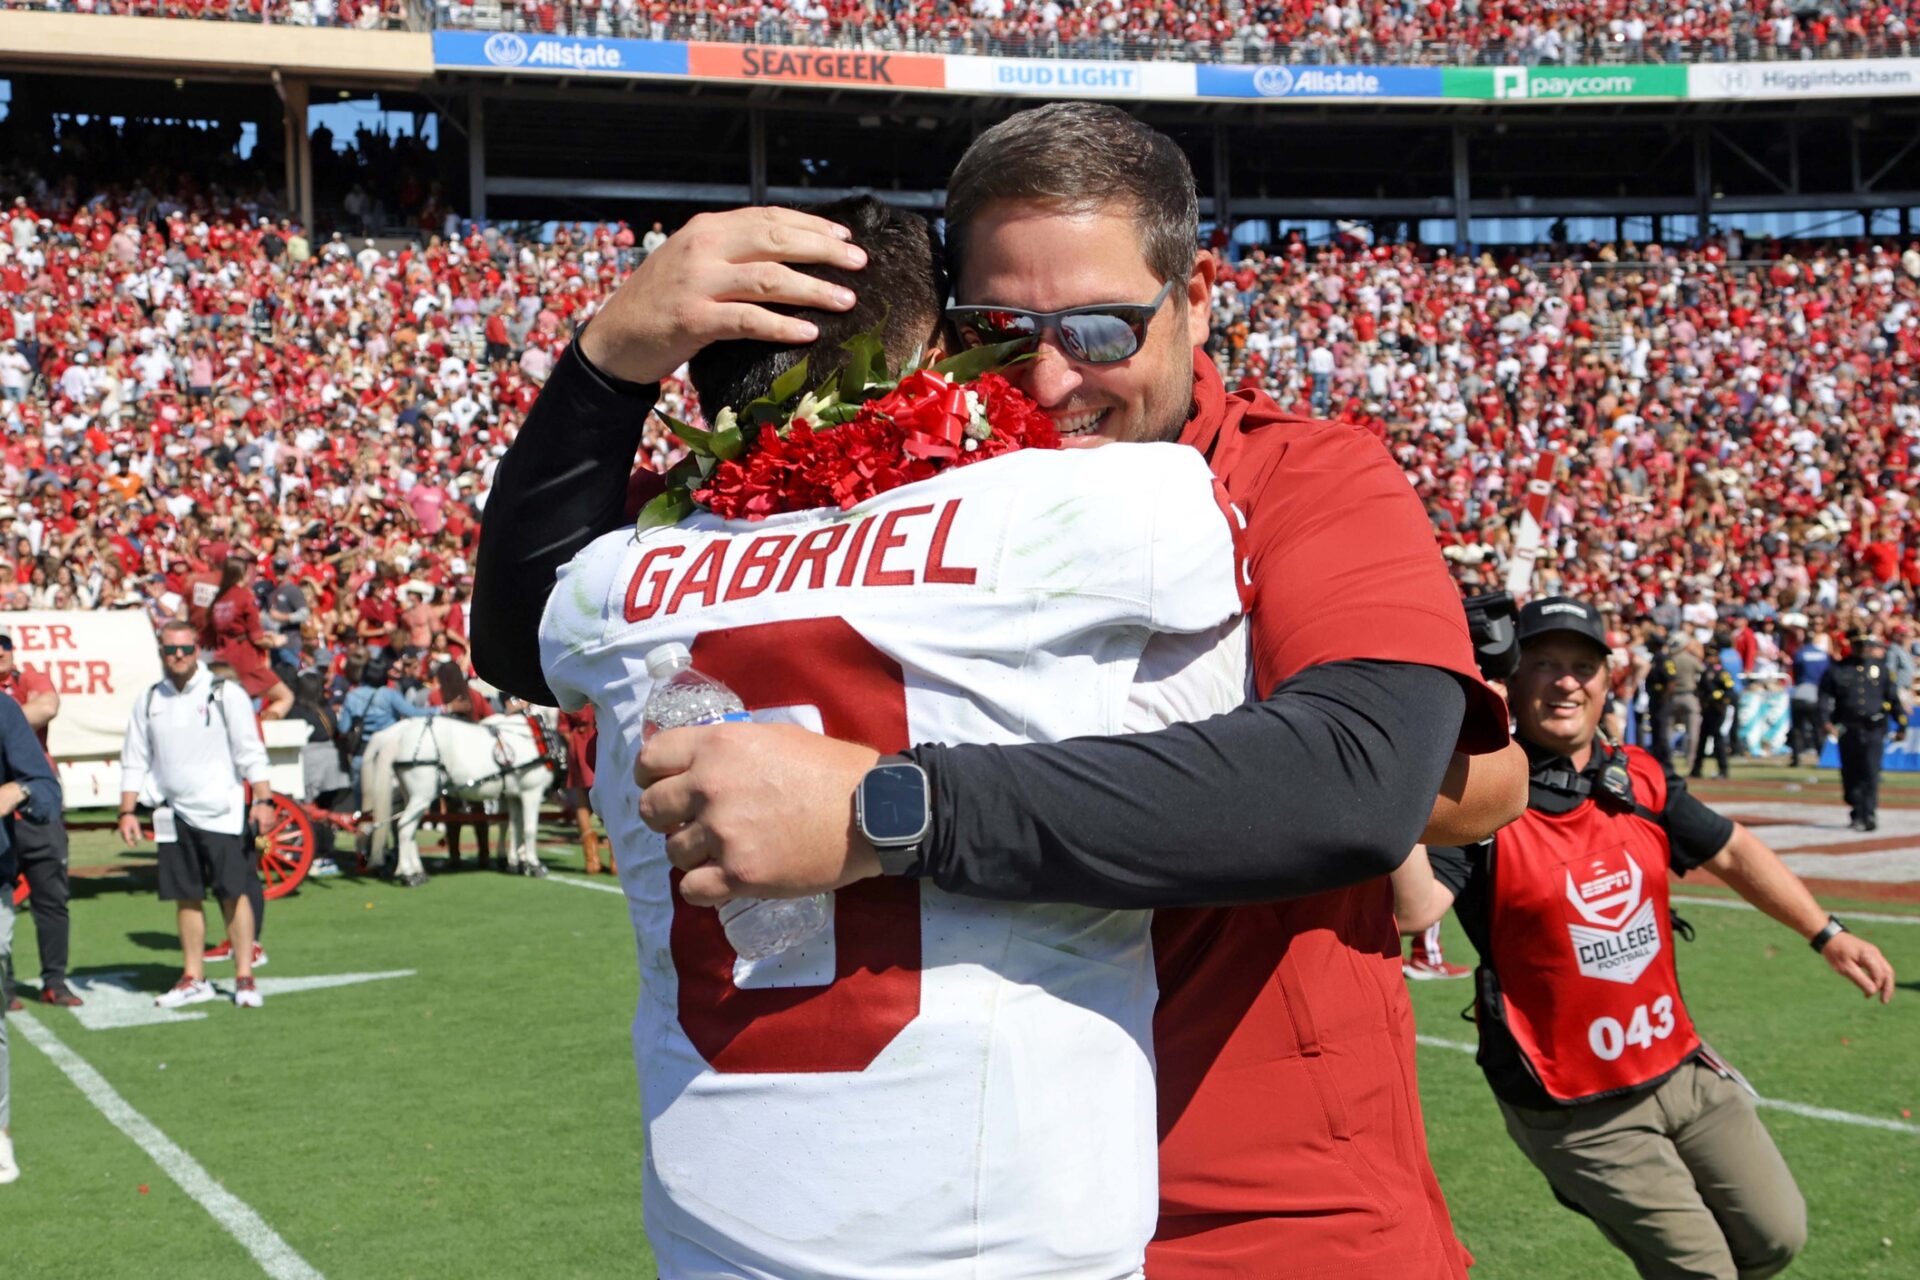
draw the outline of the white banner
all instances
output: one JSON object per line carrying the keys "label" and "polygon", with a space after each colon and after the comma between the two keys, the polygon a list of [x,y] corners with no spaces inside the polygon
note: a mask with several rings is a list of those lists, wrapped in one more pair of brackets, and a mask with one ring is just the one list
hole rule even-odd
{"label": "white banner", "polygon": [[46,675],[61,698],[60,709],[50,728],[49,747],[55,762],[117,759],[136,698],[162,676],[153,627],[142,610],[100,610],[96,611],[29,611],[0,614],[0,627],[10,632],[15,644],[15,661],[22,669]]}
{"label": "white banner", "polygon": [[1192,64],[1157,62],[1132,62],[953,55],[945,58],[945,87],[951,91],[1067,98],[1079,97],[1102,98],[1188,99],[1196,97],[1196,72]]}
{"label": "white banner", "polygon": [[1871,58],[1821,61],[1786,61],[1747,63],[1695,64],[1688,68],[1688,100],[1782,99],[1810,97],[1862,97],[1920,94],[1920,58]]}

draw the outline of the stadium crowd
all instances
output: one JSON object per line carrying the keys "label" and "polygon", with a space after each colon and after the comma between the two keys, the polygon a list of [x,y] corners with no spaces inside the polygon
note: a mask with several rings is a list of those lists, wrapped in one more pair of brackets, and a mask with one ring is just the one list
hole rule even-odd
{"label": "stadium crowd", "polygon": [[408,8],[405,0],[0,0],[0,8],[44,12],[235,21],[255,23],[371,29],[399,29],[407,26]]}
{"label": "stadium crowd", "polygon": [[949,54],[1316,64],[1596,64],[1901,56],[1910,51],[1913,19],[1907,4],[1846,0],[1812,9],[1776,1],[1659,4],[1658,0],[1552,0],[1539,4],[1482,0],[1219,0],[1160,5],[1144,0],[968,0],[790,0],[786,4],[723,0],[645,4],[630,0],[506,0],[496,5],[466,0],[436,0],[437,24],[580,35],[853,47]]}
{"label": "stadium crowd", "polygon": [[[230,552],[250,554],[277,667],[335,675],[376,649],[405,654],[404,681],[465,660],[465,609],[478,522],[496,463],[565,343],[654,239],[616,223],[558,230],[544,241],[487,228],[389,250],[337,234],[314,243],[254,192],[107,190],[82,203],[74,189],[24,180],[0,202],[0,608],[142,608],[158,619],[184,610],[196,575],[217,575]],[[1230,254],[1215,291],[1215,351],[1231,383],[1261,387],[1298,412],[1348,418],[1381,431],[1429,507],[1437,537],[1464,584],[1503,582],[1528,475],[1545,450],[1561,459],[1538,568],[1540,589],[1593,597],[1623,631],[1738,630],[1754,661],[1777,663],[1806,634],[1844,653],[1846,633],[1862,626],[1902,641],[1920,563],[1913,452],[1920,437],[1920,246],[1747,244],[1732,234],[1677,251],[1652,244],[1456,255],[1413,245],[1287,242]],[[655,466],[670,463],[677,443],[656,418],[646,438]],[[664,410],[697,423],[697,409],[675,385]]]}
{"label": "stadium crowd", "polygon": [[[1549,0],[1190,0],[1183,4],[1130,0],[613,0],[435,0],[419,7],[419,24],[551,34],[850,47],[933,53],[1312,64],[1567,65],[1905,56],[1912,53],[1914,18],[1912,0],[1828,0],[1812,6],[1780,0]],[[377,29],[409,26],[408,0],[0,0],[0,8]]]}

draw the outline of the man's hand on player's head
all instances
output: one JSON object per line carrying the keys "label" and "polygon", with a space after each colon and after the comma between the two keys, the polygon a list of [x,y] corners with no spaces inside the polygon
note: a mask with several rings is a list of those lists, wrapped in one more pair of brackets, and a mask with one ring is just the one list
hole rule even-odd
{"label": "man's hand on player's head", "polygon": [[696,216],[644,260],[594,317],[580,339],[582,351],[597,369],[614,377],[638,383],[659,382],[711,342],[743,338],[798,344],[814,341],[818,332],[812,323],[768,310],[768,303],[846,312],[856,303],[852,292],[807,275],[787,264],[825,264],[857,270],[866,264],[865,252],[849,242],[846,228],[813,215],[780,208],[747,208]]}
{"label": "man's hand on player's head", "polygon": [[639,814],[649,827],[667,835],[667,854],[675,866],[686,872],[679,891],[693,905],[714,906],[735,897],[786,898],[833,890],[881,871],[876,854],[854,826],[852,797],[865,774],[880,758],[874,749],[832,739],[792,725],[731,724],[663,731],[643,748],[634,773],[643,791]]}

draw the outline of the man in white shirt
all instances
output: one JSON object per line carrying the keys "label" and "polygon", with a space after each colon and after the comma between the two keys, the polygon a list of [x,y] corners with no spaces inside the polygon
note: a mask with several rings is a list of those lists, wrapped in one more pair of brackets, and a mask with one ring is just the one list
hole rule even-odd
{"label": "man in white shirt", "polygon": [[130,848],[144,839],[135,808],[143,792],[159,801],[154,816],[161,900],[175,901],[184,960],[182,978],[155,1003],[168,1008],[214,1000],[217,994],[204,972],[206,927],[202,902],[209,886],[222,905],[236,970],[234,1004],[258,1009],[262,1001],[253,979],[255,921],[248,895],[260,887],[247,824],[262,830],[273,818],[267,758],[250,700],[237,682],[217,679],[199,662],[196,628],[189,622],[176,618],[160,627],[160,654],[165,677],[137,701],[123,741],[119,835]]}

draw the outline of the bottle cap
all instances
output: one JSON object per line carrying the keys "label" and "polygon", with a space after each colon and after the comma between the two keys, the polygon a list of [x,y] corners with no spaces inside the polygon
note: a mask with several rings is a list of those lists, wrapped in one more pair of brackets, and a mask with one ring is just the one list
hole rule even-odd
{"label": "bottle cap", "polygon": [[645,659],[648,675],[657,681],[663,679],[678,671],[691,666],[691,654],[687,646],[679,643],[669,642],[657,646],[647,652]]}

